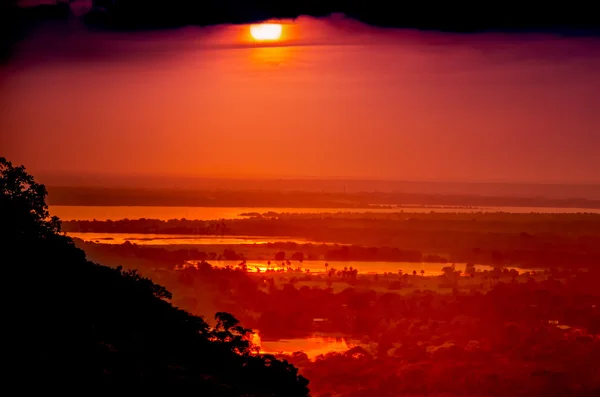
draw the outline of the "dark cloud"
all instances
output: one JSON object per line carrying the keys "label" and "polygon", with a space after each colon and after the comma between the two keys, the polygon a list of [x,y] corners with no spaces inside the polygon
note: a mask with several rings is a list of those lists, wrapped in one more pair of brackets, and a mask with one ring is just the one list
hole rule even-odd
{"label": "dark cloud", "polygon": [[587,30],[599,27],[599,22],[591,2],[580,1],[530,2],[449,1],[443,2],[413,1],[399,3],[387,0],[315,0],[291,1],[239,0],[209,1],[177,0],[95,0],[96,4],[105,6],[104,22],[127,28],[146,26],[166,26],[192,24],[235,23],[271,18],[293,18],[301,15],[322,16],[336,12],[342,12],[351,17],[370,24],[380,26],[427,29],[461,32],[488,30]]}
{"label": "dark cloud", "polygon": [[[401,3],[378,0],[345,1],[337,0],[306,1],[210,0],[202,1],[186,0],[73,0],[56,2],[47,0],[6,0],[0,3],[0,61],[14,53],[14,43],[34,31],[40,24],[51,25],[51,30],[44,28],[45,39],[37,40],[37,59],[73,57],[80,59],[93,59],[127,55],[131,47],[115,40],[90,40],[85,33],[91,31],[145,31],[169,27],[200,26],[242,23],[274,18],[293,19],[305,16],[327,17],[327,25],[330,29],[349,32],[352,43],[381,43],[395,39],[389,28],[405,28],[456,33],[475,32],[502,32],[557,33],[573,35],[596,36],[600,31],[600,20],[596,18],[590,2],[479,2],[454,1],[450,2],[405,2]],[[587,49],[583,46],[557,52],[556,41],[549,48],[545,57],[563,59],[567,56],[585,55]],[[429,44],[451,45],[456,41],[453,35],[433,35],[419,34],[417,39]],[[188,46],[190,41],[183,40],[180,31],[177,40],[172,40],[162,48],[154,43],[147,53],[151,54],[155,51],[179,51],[182,46]],[[290,45],[332,43],[323,33],[318,37],[305,38]],[[485,52],[493,37],[487,35],[483,40],[473,39],[471,44]],[[222,30],[203,29],[202,37],[210,37],[212,43]],[[518,49],[508,48],[509,56],[520,56]],[[219,43],[215,47],[239,46],[241,44]],[[77,25],[79,37],[73,38],[73,25]],[[498,62],[507,61],[497,50]],[[527,46],[525,42],[523,56],[527,57]],[[337,34],[330,37],[343,37]]]}
{"label": "dark cloud", "polygon": [[[359,21],[378,26],[425,29],[459,32],[467,32],[497,30],[504,31],[559,31],[575,33],[589,33],[600,29],[600,22],[592,2],[579,0],[575,1],[485,2],[460,1],[432,2],[427,1],[397,2],[386,0],[302,0],[291,1],[277,0],[204,0],[68,0],[71,10],[77,14],[90,10],[86,16],[87,22],[93,25],[123,29],[152,28],[191,25],[203,25],[227,23],[243,23],[272,18],[295,18],[301,15],[314,16],[323,16],[333,13],[343,13]],[[48,0],[7,0],[11,3],[44,4]],[[67,1],[59,2],[58,7],[62,7]]]}

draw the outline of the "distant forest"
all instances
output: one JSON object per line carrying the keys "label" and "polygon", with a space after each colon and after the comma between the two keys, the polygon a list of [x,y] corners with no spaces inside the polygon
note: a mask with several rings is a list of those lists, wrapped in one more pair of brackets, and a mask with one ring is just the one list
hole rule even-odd
{"label": "distant forest", "polygon": [[202,190],[180,189],[149,189],[82,187],[57,187],[49,187],[48,205],[93,206],[155,206],[250,207],[269,207],[278,208],[285,207],[308,208],[365,208],[381,206],[414,205],[500,207],[504,206],[525,207],[550,207],[596,209],[600,209],[600,199],[572,198],[548,198],[544,197],[489,195],[414,193],[354,192],[322,192],[266,190]]}
{"label": "distant forest", "polygon": [[[106,221],[68,221],[63,223],[65,232],[172,234],[195,235],[268,236],[281,237],[283,242],[287,238],[303,238],[318,242],[331,242],[356,245],[338,250],[316,244],[289,246],[284,249],[302,252],[306,257],[315,256],[331,260],[392,261],[472,262],[480,264],[521,266],[526,267],[567,267],[571,268],[596,267],[600,262],[600,214],[506,214],[502,213],[476,214],[400,214],[342,214],[282,214],[275,217],[258,217],[247,219],[212,221],[188,220],[183,219],[165,221],[153,219]],[[253,255],[247,249],[245,255]]]}

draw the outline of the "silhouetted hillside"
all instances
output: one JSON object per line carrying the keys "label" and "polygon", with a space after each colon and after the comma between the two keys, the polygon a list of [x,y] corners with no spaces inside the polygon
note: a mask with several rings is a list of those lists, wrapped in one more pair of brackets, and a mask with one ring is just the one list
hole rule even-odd
{"label": "silhouetted hillside", "polygon": [[203,320],[171,305],[169,291],[132,271],[110,268],[87,261],[84,252],[74,247],[72,240],[60,234],[60,221],[56,218],[50,218],[45,201],[46,190],[20,167],[16,167],[0,157],[0,252],[3,264],[11,269],[10,281],[18,293],[14,301],[17,315],[8,330],[14,332],[18,362],[9,362],[23,381],[21,391],[31,388],[43,388],[46,392],[68,390],[76,387],[125,386],[144,387],[166,385],[185,388],[201,395],[220,396],[308,396],[307,380],[298,375],[296,368],[270,356],[260,356],[250,341],[250,330],[240,326],[238,321],[229,313],[217,313],[214,328]]}

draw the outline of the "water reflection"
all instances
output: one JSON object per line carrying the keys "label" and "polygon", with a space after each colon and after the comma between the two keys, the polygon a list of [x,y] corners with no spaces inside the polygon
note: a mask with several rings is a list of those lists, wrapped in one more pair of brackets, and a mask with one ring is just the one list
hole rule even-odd
{"label": "water reflection", "polygon": [[[243,265],[248,273],[252,273],[278,275],[285,278],[305,275],[325,275],[327,271],[333,269],[340,271],[347,269],[356,269],[360,276],[369,275],[396,274],[400,271],[412,277],[424,277],[439,276],[445,273],[441,269],[453,264],[437,262],[405,262],[341,261],[307,260],[302,262],[294,261],[285,261],[281,262],[266,260],[233,261],[229,260],[209,260],[210,265],[221,268],[241,269]],[[541,269],[508,266],[501,267],[509,271],[514,269],[520,273],[541,271]],[[475,265],[476,271],[490,271],[495,268],[490,265]],[[465,270],[466,263],[454,263],[456,270]],[[198,266],[202,261],[189,261],[183,268],[190,266]],[[462,277],[467,277],[463,272]]]}
{"label": "water reflection", "polygon": [[320,355],[324,355],[331,352],[336,352],[341,353],[349,350],[352,346],[346,338],[340,337],[321,335],[316,334],[312,336],[304,338],[269,340],[262,340],[258,331],[256,331],[251,341],[260,348],[260,352],[264,354],[291,354],[297,352],[302,352],[306,354],[309,359],[314,359]]}
{"label": "water reflection", "polygon": [[68,232],[68,236],[90,242],[95,242],[105,244],[122,244],[126,242],[139,245],[226,245],[256,244],[259,245],[279,242],[284,241],[299,244],[316,243],[310,240],[299,238],[276,237],[242,236],[184,235],[168,234],[152,234],[130,233],[106,233],[84,232]]}
{"label": "water reflection", "polygon": [[[307,260],[302,262],[294,261],[248,260],[244,262],[237,260],[209,260],[208,262],[213,266],[221,268],[229,267],[235,269],[239,269],[241,264],[245,264],[248,273],[264,273],[270,270],[271,275],[280,275],[284,277],[297,277],[306,274],[318,274],[322,276],[329,270],[334,269],[338,271],[345,269],[357,269],[360,276],[370,274],[370,275],[390,273],[397,274],[399,270],[413,277],[421,277],[438,276],[443,274],[442,268],[452,265],[448,263],[432,262],[393,262],[371,261],[341,261]],[[477,271],[492,270],[493,266],[481,265],[474,265]],[[510,267],[502,267],[509,270],[514,269],[520,272],[535,271],[533,269]],[[455,263],[456,270],[465,270],[465,263]],[[189,261],[190,266],[198,265],[201,261]],[[417,276],[412,276],[412,271],[417,271]]]}
{"label": "water reflection", "polygon": [[529,207],[452,207],[430,206],[401,206],[385,208],[302,208],[284,207],[280,208],[268,207],[186,207],[162,206],[50,206],[50,213],[59,217],[62,221],[77,220],[95,220],[102,221],[106,220],[135,219],[143,218],[164,220],[184,218],[190,220],[240,219],[249,217],[241,214],[261,214],[268,217],[270,213],[336,214],[341,213],[405,214],[414,213],[476,213],[480,212],[487,213],[499,212],[522,213],[600,213],[600,209],[564,208]]}

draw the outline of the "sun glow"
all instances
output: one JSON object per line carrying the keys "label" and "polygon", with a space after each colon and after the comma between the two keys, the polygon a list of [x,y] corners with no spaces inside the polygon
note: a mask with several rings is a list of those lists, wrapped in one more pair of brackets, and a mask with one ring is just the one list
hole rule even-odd
{"label": "sun glow", "polygon": [[282,31],[282,24],[265,23],[267,24],[250,25],[250,33],[253,38],[258,41],[270,41],[277,40],[281,37]]}

